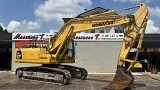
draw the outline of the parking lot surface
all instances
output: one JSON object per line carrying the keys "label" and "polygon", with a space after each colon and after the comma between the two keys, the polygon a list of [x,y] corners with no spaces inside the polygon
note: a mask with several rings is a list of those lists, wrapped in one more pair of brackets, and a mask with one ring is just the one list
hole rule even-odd
{"label": "parking lot surface", "polygon": [[[69,85],[62,85],[49,82],[38,81],[34,80],[30,81],[31,80],[16,79],[14,73],[10,72],[0,72],[0,90],[106,90],[101,88],[105,85],[108,85],[112,80],[114,76],[114,74],[90,74],[88,75],[87,80],[85,80],[73,79]],[[126,90],[159,90],[160,88],[160,81],[153,79],[145,75],[134,75],[134,83],[129,86]]]}

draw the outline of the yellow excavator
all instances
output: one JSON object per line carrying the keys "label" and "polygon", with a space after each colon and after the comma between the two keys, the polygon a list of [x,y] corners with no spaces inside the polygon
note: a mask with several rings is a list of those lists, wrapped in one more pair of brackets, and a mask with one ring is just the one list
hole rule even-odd
{"label": "yellow excavator", "polygon": [[[121,25],[125,27],[124,32],[125,30],[125,34],[117,64],[117,70],[115,76],[110,84],[103,87],[105,89],[124,89],[133,83],[134,79],[133,74],[132,76],[131,71],[135,64],[137,60],[138,55],[138,51],[135,57],[135,60],[131,60],[126,58],[136,39],[138,34],[141,33],[141,34],[138,45],[137,44],[137,49],[141,48],[142,41],[145,31],[147,23],[148,17],[148,11],[147,6],[143,3],[140,4],[140,5],[127,8],[118,10],[110,10],[105,12],[92,15],[87,15],[83,17],[79,18],[73,18],[66,23],[64,25],[60,30],[60,31],[50,38],[49,41],[48,46],[44,47],[45,46],[38,46],[37,47],[36,42],[32,45],[27,46],[15,49],[15,60],[13,60],[17,63],[27,63],[42,64],[41,66],[21,67],[17,68],[15,72],[17,78],[30,79],[32,79],[59,83],[64,84],[64,85],[70,83],[71,79],[74,78],[82,79],[82,80],[86,79],[87,75],[87,70],[84,68],[69,65],[65,65],[62,63],[75,63],[75,59],[74,42],[72,38],[75,34],[75,33],[89,30],[93,30],[101,28],[113,27],[119,25]],[[133,14],[117,14],[117,12],[119,12],[123,10],[128,10],[133,8],[138,8],[138,10]],[[129,67],[125,67],[124,63],[126,62],[130,63]]]}

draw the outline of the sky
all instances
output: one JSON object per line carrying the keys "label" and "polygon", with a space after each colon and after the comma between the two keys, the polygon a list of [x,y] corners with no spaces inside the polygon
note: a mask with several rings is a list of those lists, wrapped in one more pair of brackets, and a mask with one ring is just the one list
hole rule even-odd
{"label": "sky", "polygon": [[[13,33],[11,32],[22,33],[52,33],[57,31],[62,27],[64,23],[62,18],[71,18],[75,17],[84,12],[84,9],[90,10],[97,7],[101,7],[105,9],[117,10],[121,9],[138,5],[141,3],[145,3],[147,6],[149,10],[149,19],[147,23],[146,33],[160,33],[160,1],[158,0],[0,0],[0,24],[3,28],[8,30],[8,32]],[[127,12],[130,13],[135,13],[131,11],[129,11]]]}

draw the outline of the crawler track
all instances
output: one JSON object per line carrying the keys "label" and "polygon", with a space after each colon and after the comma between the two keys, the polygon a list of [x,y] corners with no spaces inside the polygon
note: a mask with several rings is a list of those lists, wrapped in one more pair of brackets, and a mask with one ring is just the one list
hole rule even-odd
{"label": "crawler track", "polygon": [[16,69],[16,73],[15,73],[17,78],[20,79],[18,78],[26,79],[37,80],[41,81],[50,82],[59,83],[65,85],[69,84],[71,80],[71,78],[82,79],[80,80],[85,80],[88,74],[86,69],[78,67],[67,65],[44,65],[42,66],[25,67],[21,67]]}
{"label": "crawler track", "polygon": [[74,78],[78,79],[85,80],[88,75],[88,73],[86,69],[84,68],[74,66],[66,65],[58,64],[60,65],[55,64],[57,65],[53,64],[54,65],[42,65],[46,67],[58,68],[67,70],[71,73],[71,77]]}
{"label": "crawler track", "polygon": [[78,67],[67,65],[59,65],[58,68],[64,69],[70,71],[72,79],[73,78],[84,80],[85,80],[88,74],[87,70],[84,68]]}
{"label": "crawler track", "polygon": [[17,78],[29,79],[33,80],[37,80],[50,82],[59,83],[65,85],[70,83],[71,79],[71,75],[69,71],[63,69],[57,68],[53,68],[43,67],[37,66],[39,67],[21,67],[16,69],[16,74]]}

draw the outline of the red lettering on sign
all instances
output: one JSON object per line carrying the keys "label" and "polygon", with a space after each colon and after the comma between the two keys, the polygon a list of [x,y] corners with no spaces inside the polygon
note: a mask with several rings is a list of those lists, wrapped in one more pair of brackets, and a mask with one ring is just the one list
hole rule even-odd
{"label": "red lettering on sign", "polygon": [[99,34],[97,34],[95,35],[96,39],[97,40],[99,36]]}
{"label": "red lettering on sign", "polygon": [[20,34],[19,34],[15,35],[16,36],[12,39],[32,39],[37,40],[38,38],[38,36],[40,36],[40,40],[43,39],[43,38],[45,34],[35,35],[33,36],[29,35],[31,36],[27,35],[29,36],[23,35],[23,36]]}
{"label": "red lettering on sign", "polygon": [[76,36],[76,34],[71,38],[75,39],[88,40],[92,40],[94,38],[91,36]]}
{"label": "red lettering on sign", "polygon": [[46,34],[41,34],[40,37],[41,35],[40,39],[43,39],[43,36]]}

